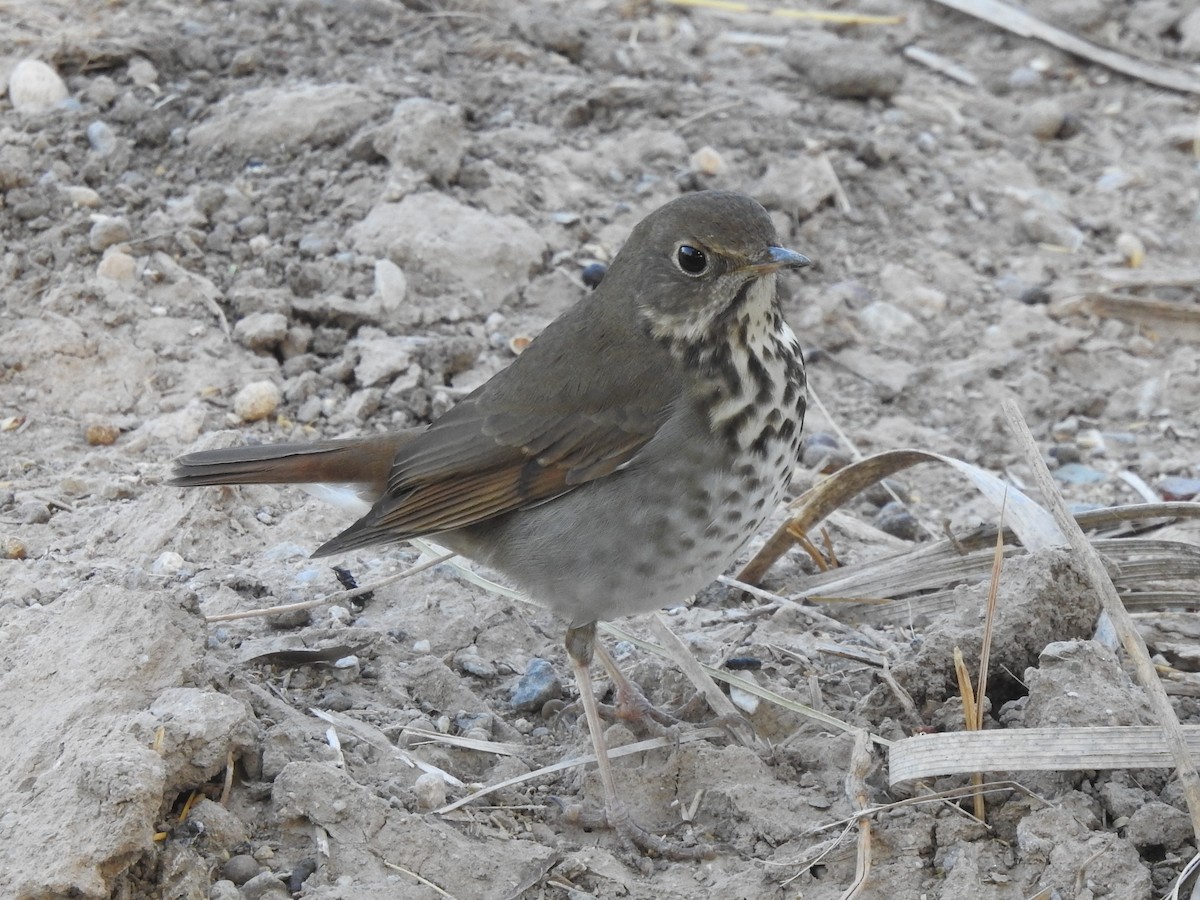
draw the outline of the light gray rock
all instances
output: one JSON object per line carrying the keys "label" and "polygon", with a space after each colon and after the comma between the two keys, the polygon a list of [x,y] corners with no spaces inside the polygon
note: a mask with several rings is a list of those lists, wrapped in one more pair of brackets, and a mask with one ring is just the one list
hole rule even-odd
{"label": "light gray rock", "polygon": [[109,247],[130,240],[132,232],[128,221],[122,217],[114,217],[97,215],[90,230],[88,239],[90,248],[96,252],[102,252]]}
{"label": "light gray rock", "polygon": [[379,299],[382,310],[386,312],[393,312],[400,308],[407,296],[407,279],[402,269],[389,259],[379,259],[375,265],[375,291]]}
{"label": "light gray rock", "polygon": [[201,150],[265,154],[275,152],[294,152],[303,146],[318,146],[341,143],[373,116],[380,104],[376,95],[356,85],[336,83],[327,85],[292,88],[262,88],[227,98],[219,104],[208,119],[188,131],[188,142]]}
{"label": "light gray rock", "polygon": [[828,164],[815,157],[802,154],[797,156],[772,162],[761,179],[751,192],[767,209],[778,209],[800,220],[810,217],[822,206],[834,198],[837,188],[833,173]]}
{"label": "light gray rock", "polygon": [[393,178],[413,187],[423,181],[444,186],[457,177],[466,145],[466,135],[461,111],[457,108],[425,98],[411,98],[398,103],[390,120],[377,131],[373,140],[373,147],[392,164]]}
{"label": "light gray rock", "polygon": [[164,728],[164,740],[160,754],[166,766],[168,784],[179,786],[201,784],[224,768],[230,751],[238,755],[251,749],[255,742],[257,729],[247,707],[240,701],[230,696],[196,688],[176,687],[162,692],[150,707],[150,712]]}
{"label": "light gray rock", "polygon": [[259,312],[248,315],[237,322],[233,331],[234,339],[245,346],[257,350],[269,350],[279,345],[288,334],[288,318],[281,313]]}
{"label": "light gray rock", "polygon": [[358,354],[358,361],[354,368],[355,378],[364,387],[372,387],[387,383],[396,375],[408,369],[413,360],[413,353],[419,343],[419,339],[390,336],[380,329],[364,326],[346,349]]}
{"label": "light gray rock", "polygon": [[364,220],[348,230],[347,236],[358,252],[375,257],[386,255],[402,268],[408,277],[409,293],[436,297],[443,304],[448,294],[465,300],[474,313],[489,312],[515,298],[541,261],[548,247],[538,233],[523,220],[511,215],[496,215],[467,206],[441,193],[425,192],[408,196],[398,203],[379,203]]}
{"label": "light gray rock", "polygon": [[859,321],[863,329],[878,339],[886,341],[910,338],[924,334],[924,329],[914,316],[895,305],[878,299],[865,307],[859,314]]}
{"label": "light gray rock", "polygon": [[886,53],[880,46],[863,41],[844,39],[823,31],[805,31],[787,45],[782,56],[786,63],[809,82],[816,91],[829,97],[855,99],[889,98],[897,92],[903,82],[905,72],[903,62],[897,57]]}

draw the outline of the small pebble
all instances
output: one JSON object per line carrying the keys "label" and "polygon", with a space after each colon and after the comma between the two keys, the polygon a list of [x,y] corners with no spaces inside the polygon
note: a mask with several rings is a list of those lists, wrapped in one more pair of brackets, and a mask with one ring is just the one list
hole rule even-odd
{"label": "small pebble", "polygon": [[908,341],[919,339],[924,333],[924,329],[913,315],[892,303],[882,300],[875,300],[858,312],[858,323],[868,332],[876,338],[883,341]]}
{"label": "small pebble", "polygon": [[177,575],[183,568],[186,562],[181,555],[172,551],[164,551],[155,561],[151,567],[151,571],[156,574],[169,575]]}
{"label": "small pebble", "polygon": [[494,679],[498,674],[495,665],[479,656],[477,648],[473,645],[456,652],[454,656],[454,664],[460,671],[481,679]]}
{"label": "small pebble", "polygon": [[882,507],[875,516],[875,525],[884,532],[907,541],[914,541],[919,537],[920,529],[918,521],[903,504],[894,501]]}
{"label": "small pebble", "polygon": [[898,91],[904,80],[905,68],[902,60],[879,45],[860,40],[847,40],[827,32],[805,31],[803,35],[789,41],[783,52],[783,60],[796,72],[807,79],[816,91],[829,97],[865,100],[870,98],[889,99]]}
{"label": "small pebble", "polygon": [[840,448],[835,439],[828,435],[820,433],[815,433],[804,440],[801,452],[801,462],[807,468],[813,469],[824,474],[828,474],[843,468],[852,461],[850,454]]}
{"label": "small pebble", "polygon": [[288,327],[287,315],[275,312],[254,312],[239,320],[234,327],[233,336],[237,342],[251,349],[262,351],[269,350],[279,345],[287,335]]}
{"label": "small pebble", "polygon": [[723,173],[727,167],[720,154],[712,146],[705,145],[693,153],[688,163],[691,169],[701,175],[712,177]]}
{"label": "small pebble", "polygon": [[352,656],[343,657],[335,661],[332,668],[332,675],[335,681],[341,684],[351,684],[361,679],[361,666],[358,656]]}
{"label": "small pebble", "polygon": [[137,269],[136,259],[122,250],[110,247],[105,253],[97,267],[97,276],[116,281],[130,281],[135,278]]}
{"label": "small pebble", "polygon": [[431,650],[431,644],[429,640],[425,639],[421,639],[414,642],[412,646],[412,652],[420,654],[428,654]]}
{"label": "small pebble", "polygon": [[1046,98],[1034,102],[1028,106],[1022,116],[1022,124],[1025,131],[1040,140],[1047,141],[1061,136],[1067,120],[1067,114],[1060,101],[1054,98]]}
{"label": "small pebble", "polygon": [[25,543],[18,538],[8,536],[4,536],[0,538],[0,559],[15,560],[27,559],[28,551]]}
{"label": "small pebble", "polygon": [[18,144],[5,144],[0,146],[0,191],[10,191],[15,187],[23,187],[31,183],[34,166],[34,162],[26,149]]}
{"label": "small pebble", "polygon": [[403,270],[395,263],[387,259],[380,259],[375,263],[374,272],[375,293],[379,296],[381,306],[384,311],[392,312],[396,310],[404,303],[407,293],[407,279]]}
{"label": "small pebble", "polygon": [[595,262],[584,267],[581,274],[583,282],[589,289],[595,289],[600,284],[607,272],[607,266],[601,263]]}
{"label": "small pebble", "polygon": [[881,508],[898,499],[903,502],[911,501],[911,494],[903,485],[892,479],[885,479],[871,485],[862,492],[863,498],[877,507]]}
{"label": "small pebble", "polygon": [[1115,245],[1117,251],[1121,256],[1126,266],[1130,268],[1139,268],[1144,264],[1146,253],[1144,243],[1134,234],[1127,232],[1122,232],[1116,239]]}
{"label": "small pebble", "polygon": [[102,121],[98,120],[93,122],[87,127],[86,134],[90,147],[95,154],[102,158],[110,156],[117,149],[117,137],[110,126]]}
{"label": "small pebble", "polygon": [[1158,490],[1165,501],[1185,501],[1195,499],[1200,493],[1200,479],[1177,476],[1168,476],[1161,479],[1158,484]]}
{"label": "small pebble", "polygon": [[25,114],[42,112],[50,109],[65,99],[68,95],[67,87],[55,70],[45,63],[34,59],[26,59],[17,63],[9,76],[8,89],[10,101],[17,112]]}
{"label": "small pebble", "polygon": [[1064,443],[1072,439],[1079,433],[1080,425],[1078,418],[1072,416],[1055,423],[1050,427],[1050,432],[1055,441]]}
{"label": "small pebble", "polygon": [[51,512],[46,503],[39,501],[28,501],[21,504],[16,511],[18,521],[22,524],[44,524],[49,522],[51,518]]}
{"label": "small pebble", "polygon": [[756,695],[736,685],[729,685],[729,696],[734,705],[749,714],[754,715],[760,704],[760,698]]}
{"label": "small pebble", "polygon": [[264,843],[254,849],[253,855],[256,860],[263,864],[269,864],[274,858],[275,852],[269,845]]}
{"label": "small pebble", "polygon": [[430,810],[438,808],[444,805],[446,801],[446,785],[444,780],[441,776],[434,773],[424,773],[418,777],[414,783],[414,792],[416,796],[418,807],[423,810]]}
{"label": "small pebble", "polygon": [[1096,189],[1103,193],[1109,193],[1121,190],[1135,181],[1137,177],[1129,172],[1114,166],[1108,166],[1096,180]]}
{"label": "small pebble", "polygon": [[1031,67],[1022,66],[1013,70],[1008,77],[1008,86],[1014,90],[1026,90],[1040,86],[1044,80],[1043,75]]}
{"label": "small pebble", "polygon": [[98,208],[101,203],[100,195],[94,189],[84,186],[73,185],[64,187],[62,191],[71,203],[75,206],[85,208]]}
{"label": "small pebble", "polygon": [[518,681],[510,698],[510,702],[514,709],[531,712],[540,710],[547,702],[561,697],[563,685],[560,677],[548,661],[538,658],[531,658],[528,663],[525,672]]}
{"label": "small pebble", "polygon": [[241,893],[244,900],[290,900],[291,895],[281,880],[273,873],[265,870],[254,877],[241,886]]}
{"label": "small pebble", "polygon": [[287,886],[289,891],[294,895],[299,895],[303,888],[305,882],[317,869],[317,863],[314,859],[308,858],[298,863],[292,870],[289,876]]}
{"label": "small pebble", "polygon": [[246,384],[234,398],[234,412],[243,422],[253,422],[267,418],[277,410],[282,398],[280,388],[271,381],[260,381]]}
{"label": "small pebble", "polygon": [[242,896],[235,884],[227,879],[220,879],[212,884],[209,888],[207,895],[207,900],[242,900]]}
{"label": "small pebble", "polygon": [[93,423],[86,426],[84,435],[87,444],[91,446],[108,446],[114,444],[119,437],[120,431],[118,427],[109,423]]}
{"label": "small pebble", "polygon": [[1050,457],[1061,464],[1074,463],[1082,462],[1082,453],[1079,447],[1073,443],[1060,443],[1052,446],[1049,450]]}
{"label": "small pebble", "polygon": [[1065,464],[1052,471],[1055,479],[1064,483],[1080,485],[1101,483],[1108,478],[1105,474],[1083,464],[1074,462]]}
{"label": "small pebble", "polygon": [[89,247],[96,252],[102,252],[109,247],[130,240],[132,233],[128,221],[121,217],[111,217],[97,214],[94,218],[94,223],[89,233]]}
{"label": "small pebble", "polygon": [[1044,284],[1029,281],[1012,273],[1005,273],[995,278],[995,286],[1004,296],[1027,305],[1049,303],[1049,295]]}
{"label": "small pebble", "polygon": [[1084,236],[1081,230],[1076,227],[1059,213],[1040,209],[1030,209],[1023,213],[1020,220],[1022,229],[1030,240],[1040,243],[1064,248],[1072,252],[1079,250],[1084,242]]}
{"label": "small pebble", "polygon": [[259,873],[262,869],[260,863],[248,854],[237,854],[229,858],[222,868],[222,873],[226,879],[239,886],[244,884]]}
{"label": "small pebble", "polygon": [[150,87],[156,84],[159,76],[156,68],[149,60],[143,57],[133,57],[128,63],[126,69],[128,76],[133,83],[141,87]]}

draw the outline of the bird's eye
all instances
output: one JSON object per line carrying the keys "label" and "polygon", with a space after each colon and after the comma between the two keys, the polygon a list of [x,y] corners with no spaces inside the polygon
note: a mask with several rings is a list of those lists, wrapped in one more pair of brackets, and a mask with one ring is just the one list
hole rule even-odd
{"label": "bird's eye", "polygon": [[693,276],[702,275],[708,268],[708,261],[706,255],[702,250],[690,245],[681,245],[677,251],[677,264],[684,273]]}

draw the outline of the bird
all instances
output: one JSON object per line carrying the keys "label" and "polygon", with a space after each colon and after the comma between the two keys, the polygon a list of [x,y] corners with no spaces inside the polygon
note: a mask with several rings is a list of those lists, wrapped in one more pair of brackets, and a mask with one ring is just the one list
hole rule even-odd
{"label": "bird", "polygon": [[620,796],[607,754],[590,672],[595,657],[622,689],[629,685],[596,638],[596,622],[655,610],[682,601],[718,577],[785,496],[797,460],[808,392],[800,343],[783,316],[777,290],[777,273],[812,265],[808,257],[780,245],[770,214],[750,196],[725,190],[682,194],[650,213],[633,228],[599,285],[550,323],[510,364],[425,427],[359,438],[225,448],[188,453],[176,459],[171,484],[185,486],[273,483],[347,486],[371,507],[361,518],[316,549],[314,558],[424,536],[495,572],[567,621],[565,646],[576,678],[603,789],[606,818],[625,845],[648,854],[675,855],[665,840],[632,820]]}

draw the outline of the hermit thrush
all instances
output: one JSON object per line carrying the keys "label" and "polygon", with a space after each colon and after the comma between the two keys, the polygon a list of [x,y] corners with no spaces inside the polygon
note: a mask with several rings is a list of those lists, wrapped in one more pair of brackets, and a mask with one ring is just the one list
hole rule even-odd
{"label": "hermit thrush", "polygon": [[728,191],[684,195],[647,216],[633,231],[597,289],[551,323],[510,365],[425,429],[361,439],[213,450],[189,454],[176,461],[173,484],[330,483],[350,484],[373,505],[362,518],[314,552],[316,556],[424,535],[496,571],[568,620],[567,648],[575,669],[599,767],[609,819],[627,843],[664,853],[664,842],[632,823],[618,797],[604,744],[589,671],[595,649],[608,669],[612,661],[593,643],[597,620],[657,609],[685,598],[717,577],[784,496],[797,456],[807,394],[800,345],[782,317],[776,294],[776,272],[808,265],[808,258],[778,246],[773,222],[757,201]]}

